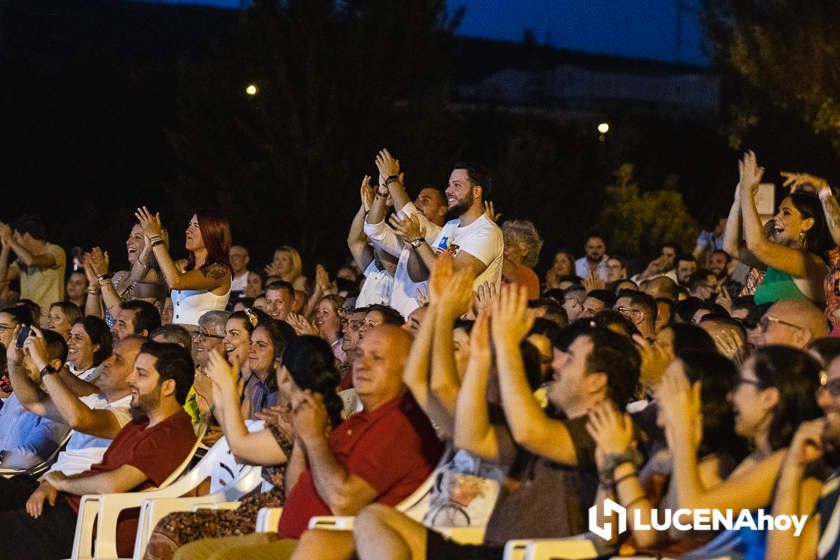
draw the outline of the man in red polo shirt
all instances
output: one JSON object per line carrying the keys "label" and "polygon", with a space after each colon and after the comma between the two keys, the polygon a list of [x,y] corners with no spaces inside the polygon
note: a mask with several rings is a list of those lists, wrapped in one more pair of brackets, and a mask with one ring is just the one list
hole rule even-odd
{"label": "man in red polo shirt", "polygon": [[[192,383],[194,367],[188,351],[175,344],[147,342],[142,346],[127,382],[131,392],[131,408],[144,414],[123,427],[104,454],[102,462],[79,474],[68,476],[61,472],[51,471],[44,477],[60,494],[34,518],[25,509],[0,512],[0,524],[10,537],[2,544],[5,558],[65,558],[70,555],[75,531],[77,512],[82,495],[138,491],[160,485],[186,457],[195,442],[195,437],[190,417],[182,408]],[[120,557],[132,556],[138,511],[134,510],[134,515],[123,514],[117,527],[117,544]],[[45,369],[40,375],[55,374]]]}
{"label": "man in red polo shirt", "polygon": [[277,533],[199,540],[179,549],[178,558],[183,560],[205,558],[212,554],[239,558],[256,557],[289,558],[294,551],[295,558],[349,558],[353,552],[353,537],[350,531],[306,531],[310,517],[322,515],[354,515],[364,506],[373,502],[394,505],[408,497],[432,472],[443,449],[428,419],[417,405],[402,383],[402,370],[411,345],[412,334],[395,326],[381,325],[368,332],[357,347],[352,372],[354,385],[363,408],[327,434],[328,417],[320,398],[307,394],[296,408],[294,422],[301,446],[296,445],[289,462],[286,476],[298,478],[286,481],[291,490],[287,495]]}

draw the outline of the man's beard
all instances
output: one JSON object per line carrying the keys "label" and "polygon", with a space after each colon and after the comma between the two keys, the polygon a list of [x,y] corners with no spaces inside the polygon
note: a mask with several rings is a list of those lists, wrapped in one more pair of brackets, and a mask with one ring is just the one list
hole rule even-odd
{"label": "man's beard", "polygon": [[[153,392],[144,394],[138,394],[135,398],[133,395],[131,402],[131,408],[147,413],[152,410],[158,407],[160,402],[160,391],[159,389]],[[136,403],[134,402],[136,397]]]}
{"label": "man's beard", "polygon": [[459,217],[465,213],[471,206],[471,201],[468,199],[464,199],[460,200],[457,200],[455,205],[448,208],[447,215],[447,219],[454,219]]}

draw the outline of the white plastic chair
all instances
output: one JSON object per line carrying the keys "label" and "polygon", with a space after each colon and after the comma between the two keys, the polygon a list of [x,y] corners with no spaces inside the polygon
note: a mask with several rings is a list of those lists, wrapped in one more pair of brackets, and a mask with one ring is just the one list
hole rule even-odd
{"label": "white plastic chair", "polygon": [[[189,476],[199,468],[194,469],[175,484],[189,467],[207,428],[207,422],[201,422],[197,428],[197,440],[184,460],[159,487],[141,492],[135,492],[93,495],[83,495],[80,503],[71,556],[71,560],[77,560],[93,558],[117,558],[116,541],[116,530],[118,517],[123,510],[138,507],[147,499],[154,496],[173,497],[182,495],[190,491],[206,478],[206,474],[194,484],[177,493],[182,487],[189,485],[181,481],[190,481],[194,478]],[[93,541],[94,529],[96,534],[95,553],[91,554],[91,545]]]}
{"label": "white plastic chair", "polygon": [[587,533],[570,537],[558,539],[519,539],[507,541],[504,551],[504,560],[549,560],[559,558],[566,560],[587,560],[599,558],[614,552],[614,548],[599,550],[593,537]]}

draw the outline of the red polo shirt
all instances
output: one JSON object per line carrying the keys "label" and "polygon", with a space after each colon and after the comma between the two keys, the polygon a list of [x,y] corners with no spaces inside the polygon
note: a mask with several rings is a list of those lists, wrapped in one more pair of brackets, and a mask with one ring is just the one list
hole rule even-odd
{"label": "red polo shirt", "polygon": [[[403,396],[389,401],[371,412],[362,411],[351,416],[335,428],[329,439],[329,444],[336,457],[351,473],[363,479],[378,492],[374,501],[388,505],[396,505],[410,495],[433,471],[443,450],[443,444],[437,437],[428,419],[407,391]],[[278,529],[279,537],[297,539],[306,530],[310,517],[332,514],[328,506],[317,493],[310,469],[305,469],[286,498]]]}
{"label": "red polo shirt", "polygon": [[[130,465],[142,471],[148,477],[145,481],[129,491],[135,492],[158,486],[184,461],[195,442],[196,438],[190,416],[181,408],[179,411],[152,427],[148,427],[149,420],[144,416],[125,425],[112,442],[104,454],[102,461],[78,476],[85,477],[115,470],[123,465]],[[124,511],[120,516],[117,528],[117,551],[120,557],[131,557],[134,543],[139,513],[139,508]],[[74,510],[78,512],[81,497],[74,494],[63,494],[67,501]]]}

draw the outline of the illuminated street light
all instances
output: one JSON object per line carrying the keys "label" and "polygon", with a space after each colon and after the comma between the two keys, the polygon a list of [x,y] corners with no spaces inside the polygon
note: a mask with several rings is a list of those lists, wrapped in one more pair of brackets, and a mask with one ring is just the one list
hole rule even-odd
{"label": "illuminated street light", "polygon": [[610,125],[606,122],[602,122],[597,125],[597,130],[600,134],[604,134],[608,133],[610,129]]}
{"label": "illuminated street light", "polygon": [[250,83],[252,84],[247,85],[245,89],[245,93],[250,96],[255,96],[259,91],[259,89],[256,84]]}

